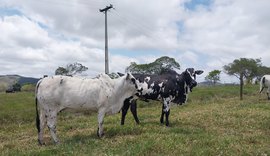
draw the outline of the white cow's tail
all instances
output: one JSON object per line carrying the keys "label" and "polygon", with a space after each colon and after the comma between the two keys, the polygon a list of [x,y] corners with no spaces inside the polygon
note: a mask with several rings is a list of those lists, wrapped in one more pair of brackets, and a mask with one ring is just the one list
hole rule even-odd
{"label": "white cow's tail", "polygon": [[39,133],[41,128],[40,127],[40,119],[39,115],[38,100],[37,96],[38,94],[38,89],[41,82],[41,80],[37,83],[35,93],[35,97],[36,111],[36,126]]}
{"label": "white cow's tail", "polygon": [[36,102],[36,126],[39,133],[40,131],[40,121],[38,109],[38,103],[37,96],[35,100]]}
{"label": "white cow's tail", "polygon": [[263,90],[265,85],[265,77],[262,77],[261,81],[260,82],[260,94]]}

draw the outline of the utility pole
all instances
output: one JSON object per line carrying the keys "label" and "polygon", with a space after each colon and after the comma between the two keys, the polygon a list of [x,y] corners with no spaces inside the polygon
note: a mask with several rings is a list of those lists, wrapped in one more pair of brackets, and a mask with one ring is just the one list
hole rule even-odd
{"label": "utility pole", "polygon": [[106,8],[98,10],[101,12],[104,12],[105,14],[105,74],[109,74],[109,64],[108,59],[109,61],[108,56],[108,41],[107,26],[107,11],[112,8],[113,8],[113,6],[111,3],[110,6],[106,6]]}

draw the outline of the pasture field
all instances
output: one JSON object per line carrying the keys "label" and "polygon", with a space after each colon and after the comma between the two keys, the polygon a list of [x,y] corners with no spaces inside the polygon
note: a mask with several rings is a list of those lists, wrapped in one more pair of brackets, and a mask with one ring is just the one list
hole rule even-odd
{"label": "pasture field", "polygon": [[35,124],[35,115],[34,93],[30,92],[24,92],[12,94],[0,93],[0,154],[3,155],[199,155],[197,156],[206,155],[259,155],[263,156],[270,155],[270,104],[265,95],[258,94],[259,86],[244,86],[244,100],[239,100],[239,86],[217,86],[215,87],[196,87],[189,96],[189,100],[187,105],[179,106],[174,105],[171,109],[170,121],[171,127],[167,128],[159,123],[161,108],[161,104],[155,101],[150,101],[149,103],[139,102],[138,110],[138,114],[141,124],[137,126],[130,112],[127,115],[126,121],[124,126],[120,126],[120,113],[113,116],[106,116],[104,122],[105,136],[101,139],[96,136],[97,124],[97,113],[74,114],[63,112],[58,116],[57,131],[61,144],[54,146],[47,128],[45,132],[45,138],[46,146],[39,146],[37,140],[37,132]]}

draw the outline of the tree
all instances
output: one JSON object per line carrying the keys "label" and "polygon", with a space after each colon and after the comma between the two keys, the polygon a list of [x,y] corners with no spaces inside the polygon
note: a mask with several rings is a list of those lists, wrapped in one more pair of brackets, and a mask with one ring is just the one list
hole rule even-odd
{"label": "tree", "polygon": [[14,91],[21,91],[21,85],[19,83],[15,83],[12,87]]}
{"label": "tree", "polygon": [[260,66],[258,69],[258,71],[256,77],[255,83],[256,83],[260,81],[261,77],[267,74],[269,75],[270,73],[270,68],[265,66]]}
{"label": "tree", "polygon": [[214,70],[210,72],[209,73],[205,78],[205,80],[210,81],[215,85],[219,80],[220,82],[220,75],[221,71],[219,70]]}
{"label": "tree", "polygon": [[172,69],[180,69],[180,66],[178,62],[176,62],[174,58],[171,58],[167,56],[164,56],[157,59],[153,62],[148,64],[138,64],[135,62],[131,62],[130,67],[129,65],[126,69],[126,72],[138,73],[143,74],[159,74],[167,70]]}
{"label": "tree", "polygon": [[223,67],[225,71],[228,75],[233,75],[240,79],[240,100],[244,99],[243,98],[243,88],[244,80],[248,80],[246,81],[249,82],[258,75],[258,70],[260,66],[261,68],[261,60],[259,59],[255,59],[239,58],[241,59],[236,59],[231,63]]}
{"label": "tree", "polygon": [[67,75],[68,73],[67,69],[63,67],[58,67],[55,72],[55,75]]}
{"label": "tree", "polygon": [[121,77],[116,73],[113,72],[107,75],[112,79],[115,79]]}
{"label": "tree", "polygon": [[84,66],[80,63],[76,62],[77,63],[69,64],[64,68],[65,67],[58,67],[55,72],[55,75],[62,75],[71,76],[77,74],[79,74],[89,69],[87,68],[89,67]]}

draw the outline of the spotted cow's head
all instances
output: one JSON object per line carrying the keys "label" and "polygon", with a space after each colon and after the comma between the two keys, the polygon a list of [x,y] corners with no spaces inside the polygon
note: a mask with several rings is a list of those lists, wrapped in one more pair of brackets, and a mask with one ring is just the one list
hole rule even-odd
{"label": "spotted cow's head", "polygon": [[196,78],[196,75],[199,75],[203,73],[203,71],[201,70],[194,70],[194,68],[187,68],[184,73],[184,77],[186,85],[189,89],[191,91],[193,90],[191,89],[197,86]]}
{"label": "spotted cow's head", "polygon": [[187,68],[184,72],[179,75],[178,73],[176,76],[178,89],[177,90],[177,94],[173,102],[178,104],[182,104],[186,102],[187,98],[187,94],[193,90],[191,89],[197,85],[196,79],[196,75],[199,75],[203,73],[203,71],[201,70],[196,70],[195,72],[194,68]]}

